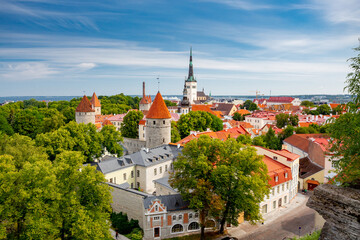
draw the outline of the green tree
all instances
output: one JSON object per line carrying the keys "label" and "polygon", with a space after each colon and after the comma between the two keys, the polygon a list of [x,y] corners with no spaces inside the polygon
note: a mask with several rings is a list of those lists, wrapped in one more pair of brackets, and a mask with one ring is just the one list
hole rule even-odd
{"label": "green tree", "polygon": [[232,120],[239,121],[243,121],[243,117],[240,113],[236,112],[234,113],[232,118],[234,119]]}
{"label": "green tree", "polygon": [[313,107],[314,105],[314,103],[310,101],[306,100],[305,100],[301,102],[301,106],[309,107]]}
{"label": "green tree", "polygon": [[120,129],[123,137],[132,138],[138,138],[139,124],[140,120],[144,119],[143,118],[143,113],[140,111],[129,111],[124,118],[122,124],[121,122],[121,127]]}
{"label": "green tree", "polygon": [[123,152],[123,149],[119,143],[119,142],[123,141],[123,139],[120,134],[113,125],[107,125],[102,128],[100,132],[102,136],[103,141],[102,144],[104,148],[105,146],[107,150],[112,153],[116,153],[118,156],[122,156]]}
{"label": "green tree", "polygon": [[177,127],[177,123],[175,121],[171,121],[171,142],[174,143],[175,143],[181,140],[179,131]]}
{"label": "green tree", "polygon": [[245,145],[250,145],[252,144],[252,140],[250,135],[249,135],[242,134],[238,136],[236,140],[238,140],[236,141]]}
{"label": "green tree", "polygon": [[264,136],[262,135],[260,136],[254,137],[252,141],[252,144],[256,146],[258,146],[265,147],[266,145],[266,141],[265,143]]}
{"label": "green tree", "polygon": [[317,107],[316,111],[320,113],[319,114],[325,115],[329,115],[331,113],[331,109],[330,106],[326,105],[328,104],[324,104],[322,105],[318,107]]}
{"label": "green tree", "polygon": [[4,117],[6,116],[0,115],[0,132],[2,132],[8,135],[13,135],[14,133],[14,131],[10,124],[8,122],[6,118]]}
{"label": "green tree", "polygon": [[339,182],[344,186],[348,186],[356,188],[360,188],[360,113],[358,109],[360,106],[360,47],[353,49],[358,52],[357,56],[349,59],[352,72],[347,75],[346,86],[344,89],[353,95],[353,103],[348,104],[350,111],[340,116],[334,123],[330,125],[331,139],[331,146],[330,150],[333,154],[332,162],[335,166],[337,174],[336,179]]}
{"label": "green tree", "polygon": [[280,113],[278,114],[277,114],[275,118],[276,118],[276,125],[278,128],[282,128],[286,126],[289,122],[289,115],[284,113]]}
{"label": "green tree", "polygon": [[290,114],[289,117],[289,123],[293,126],[297,126],[299,122],[299,118],[298,115],[294,115]]}
{"label": "green tree", "polygon": [[177,124],[181,139],[182,138],[184,138],[190,134],[190,131],[206,131],[208,128],[214,131],[219,131],[223,129],[223,124],[221,120],[217,117],[207,112],[201,111],[191,111],[190,113],[181,115],[181,116]]}
{"label": "green tree", "polygon": [[205,223],[209,216],[215,213],[218,213],[222,205],[220,197],[214,192],[214,187],[211,181],[212,179],[212,173],[214,169],[214,164],[216,164],[221,146],[221,141],[217,139],[212,140],[209,136],[200,136],[200,138],[189,142],[185,146],[182,153],[174,163],[174,171],[171,175],[169,181],[172,187],[178,189],[179,192],[185,200],[189,201],[189,207],[199,212],[199,220],[201,228],[201,239],[204,239]]}
{"label": "green tree", "polygon": [[266,134],[264,138],[264,140],[266,144],[267,147],[271,149],[277,150],[281,149],[281,144],[279,138],[275,135],[275,131],[270,127],[270,128]]}
{"label": "green tree", "polygon": [[222,142],[218,159],[219,159],[216,163],[216,167],[213,173],[213,179],[215,192],[221,197],[224,206],[220,215],[220,233],[224,232],[225,223],[227,222],[237,226],[239,214],[243,212],[246,219],[252,221],[262,220],[262,217],[259,208],[259,204],[269,192],[269,187],[268,182],[269,178],[267,174],[267,166],[262,160],[262,156],[257,155],[256,149],[250,146],[245,146],[230,138],[224,142]]}
{"label": "green tree", "polygon": [[278,135],[280,135],[279,138],[281,142],[285,139],[293,135],[293,134],[295,130],[295,128],[293,126],[289,125]]}
{"label": "green tree", "polygon": [[165,103],[167,107],[172,106],[177,106],[177,104],[169,100],[164,100]]}
{"label": "green tree", "polygon": [[14,121],[12,125],[14,131],[22,135],[28,136],[32,138],[35,138],[38,133],[41,133],[42,129],[42,121],[44,116],[41,114],[35,109],[25,109],[27,110],[20,111],[16,113]]}

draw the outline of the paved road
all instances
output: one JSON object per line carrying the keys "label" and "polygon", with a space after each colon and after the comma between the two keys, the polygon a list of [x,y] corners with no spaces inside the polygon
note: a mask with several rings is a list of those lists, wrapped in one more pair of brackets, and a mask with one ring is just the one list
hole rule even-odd
{"label": "paved road", "polygon": [[248,239],[255,240],[280,240],[293,237],[298,236],[299,232],[299,227],[301,227],[300,234],[302,236],[312,232],[315,230],[315,210],[306,207],[308,196],[299,195],[294,201],[296,202],[292,206],[287,209],[282,209],[282,211],[279,211],[266,219],[264,224],[251,225],[246,222],[240,225],[239,227],[229,230],[230,235],[242,240]]}

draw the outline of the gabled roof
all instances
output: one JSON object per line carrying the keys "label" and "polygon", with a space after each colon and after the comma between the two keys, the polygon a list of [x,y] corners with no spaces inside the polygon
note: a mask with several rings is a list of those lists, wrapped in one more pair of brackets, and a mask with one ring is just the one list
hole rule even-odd
{"label": "gabled roof", "polygon": [[309,145],[310,139],[308,138],[328,138],[326,134],[293,134],[293,135],[285,139],[284,138],[284,142],[289,144],[300,149],[301,150],[308,153],[309,149]]}
{"label": "gabled roof", "polygon": [[188,209],[189,202],[183,200],[183,199],[180,194],[173,194],[171,195],[151,196],[144,198],[143,202],[144,204],[144,208],[147,209],[151,206],[153,201],[157,199],[166,207],[167,211],[176,211],[181,210]]}
{"label": "gabled roof", "polygon": [[212,110],[210,108],[211,105],[199,104],[195,104],[191,105],[192,109],[190,110],[195,111],[204,111],[212,114],[216,116],[216,113]]}
{"label": "gabled roof", "polygon": [[95,91],[93,94],[90,102],[93,107],[101,107],[100,101],[98,99],[97,94],[96,96]]}
{"label": "gabled roof", "polygon": [[150,94],[149,96],[143,96],[143,97],[140,102],[140,104],[150,104],[152,101]]}
{"label": "gabled roof", "polygon": [[301,159],[300,158],[299,165],[299,169],[300,173],[299,178],[301,178],[303,179],[308,177],[324,169],[320,166],[311,161],[308,157],[306,157]]}
{"label": "gabled roof", "polygon": [[84,95],[76,109],[76,112],[95,112],[94,108],[93,110],[91,104],[89,100],[86,95]]}
{"label": "gabled roof", "polygon": [[113,125],[111,121],[108,119],[107,119],[101,124],[104,126],[109,125]]}
{"label": "gabled roof", "polygon": [[146,118],[155,119],[167,119],[171,118],[170,112],[169,111],[160,93],[161,92],[158,92],[155,98],[153,103],[150,108],[148,113],[146,116]]}
{"label": "gabled roof", "polygon": [[[268,175],[271,179],[269,180],[269,184],[273,187],[280,184],[284,183],[291,180],[292,179],[291,168],[265,155],[264,154],[263,161],[267,166],[268,170]],[[278,181],[276,183],[275,178],[276,177],[278,177]],[[285,178],[285,173],[287,173],[287,178]]]}

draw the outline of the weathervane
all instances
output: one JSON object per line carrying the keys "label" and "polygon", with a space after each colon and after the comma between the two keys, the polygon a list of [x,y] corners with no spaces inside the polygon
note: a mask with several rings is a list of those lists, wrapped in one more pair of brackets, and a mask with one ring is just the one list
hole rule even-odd
{"label": "weathervane", "polygon": [[160,83],[159,76],[160,78],[159,74],[157,78],[156,78],[158,82],[158,93],[160,90]]}

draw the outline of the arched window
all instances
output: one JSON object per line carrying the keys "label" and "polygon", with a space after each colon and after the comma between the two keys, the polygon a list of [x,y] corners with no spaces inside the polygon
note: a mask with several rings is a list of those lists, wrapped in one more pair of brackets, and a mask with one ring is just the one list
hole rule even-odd
{"label": "arched window", "polygon": [[173,226],[171,232],[174,233],[183,232],[183,226],[181,224],[177,224]]}
{"label": "arched window", "polygon": [[191,230],[196,230],[200,228],[199,224],[196,222],[191,222],[193,223],[189,224],[188,228],[189,232]]}
{"label": "arched window", "polygon": [[205,227],[208,228],[214,228],[215,226],[215,221],[211,220],[207,220],[205,224]]}

